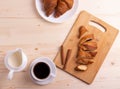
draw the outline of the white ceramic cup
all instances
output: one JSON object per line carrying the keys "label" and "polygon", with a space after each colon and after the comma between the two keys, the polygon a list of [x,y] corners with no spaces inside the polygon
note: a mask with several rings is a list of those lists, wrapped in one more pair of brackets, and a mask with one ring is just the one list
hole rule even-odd
{"label": "white ceramic cup", "polygon": [[23,51],[21,50],[23,49],[18,48],[15,50],[9,51],[6,55],[4,61],[5,66],[7,67],[10,72],[8,74],[8,78],[10,81],[13,77],[14,72],[18,72],[21,71],[26,67],[27,63],[27,57]]}
{"label": "white ceramic cup", "polygon": [[[41,57],[36,59],[31,63],[30,68],[30,76],[33,82],[40,85],[44,85],[49,83],[52,82],[53,78],[54,79],[56,75],[56,67],[53,61],[50,59],[46,57]],[[49,73],[47,77],[46,75],[46,77],[42,79],[37,77],[35,74],[34,69],[37,64],[40,65],[37,63],[45,63],[49,68]],[[44,72],[42,72],[43,74],[44,76]],[[41,72],[40,70],[39,72]],[[41,65],[41,67],[42,67],[42,66]]]}

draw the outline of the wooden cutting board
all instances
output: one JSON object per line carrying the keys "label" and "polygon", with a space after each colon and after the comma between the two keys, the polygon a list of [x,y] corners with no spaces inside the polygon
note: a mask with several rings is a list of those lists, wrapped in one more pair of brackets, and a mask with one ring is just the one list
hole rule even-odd
{"label": "wooden cutting board", "polygon": [[[63,44],[64,48],[64,53],[66,53],[68,49],[72,49],[72,52],[70,57],[67,63],[67,66],[65,70],[63,71],[65,71],[70,74],[79,79],[89,84],[92,83],[92,82],[94,79],[104,60],[114,41],[118,33],[118,30],[101,20],[88,13],[84,11],[82,11],[75,22],[71,30],[68,35]],[[97,45],[98,43],[98,48],[97,50],[98,52],[94,59],[95,62],[92,64],[88,65],[88,69],[85,71],[84,72],[80,71],[75,71],[74,68],[75,68],[77,64],[76,63],[76,55],[77,51],[78,39],[77,37],[79,33],[78,29],[79,31],[80,26],[85,26],[89,32],[94,34],[95,38],[98,40]],[[55,63],[57,67],[63,70],[63,65],[61,63],[60,49],[54,60]],[[105,31],[101,31],[96,25],[89,24],[92,23],[99,25],[100,27],[104,28]]]}

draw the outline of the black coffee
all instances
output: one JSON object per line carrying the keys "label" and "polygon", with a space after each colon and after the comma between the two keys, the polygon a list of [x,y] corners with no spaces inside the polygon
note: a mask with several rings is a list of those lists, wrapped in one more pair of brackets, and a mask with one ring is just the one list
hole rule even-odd
{"label": "black coffee", "polygon": [[47,64],[43,62],[40,62],[36,64],[33,70],[34,73],[36,77],[40,79],[44,79],[44,78],[48,77],[49,73],[50,73],[50,69],[48,65]]}

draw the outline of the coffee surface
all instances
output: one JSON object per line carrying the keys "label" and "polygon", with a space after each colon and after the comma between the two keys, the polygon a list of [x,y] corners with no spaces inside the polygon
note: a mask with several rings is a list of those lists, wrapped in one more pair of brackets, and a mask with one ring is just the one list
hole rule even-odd
{"label": "coffee surface", "polygon": [[44,79],[48,77],[50,72],[50,68],[49,67],[46,63],[42,62],[40,62],[36,64],[33,70],[34,73],[36,77],[40,79]]}

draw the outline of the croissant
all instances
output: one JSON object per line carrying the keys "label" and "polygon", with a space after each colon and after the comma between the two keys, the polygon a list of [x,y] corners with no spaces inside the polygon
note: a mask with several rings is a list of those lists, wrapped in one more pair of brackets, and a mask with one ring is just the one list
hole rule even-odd
{"label": "croissant", "polygon": [[93,57],[88,51],[80,50],[78,52],[78,59],[84,58],[87,59],[92,59]]}
{"label": "croissant", "polygon": [[88,59],[83,58],[79,59],[75,62],[79,64],[84,64],[85,65],[94,63],[94,60],[92,59]]}
{"label": "croissant", "polygon": [[58,0],[58,2],[55,12],[54,17],[56,17],[56,18],[62,15],[66,12],[72,8],[74,1],[72,0]]}
{"label": "croissant", "polygon": [[47,16],[48,16],[53,13],[57,5],[57,1],[59,0],[43,0],[43,4],[46,15]]}
{"label": "croissant", "polygon": [[93,51],[97,49],[97,43],[93,41],[90,41],[86,42],[82,44],[81,45],[82,50],[89,51]]}
{"label": "croissant", "polygon": [[79,28],[79,33],[78,38],[79,38],[87,32],[87,31],[86,27],[82,26]]}
{"label": "croissant", "polygon": [[79,47],[82,43],[93,40],[94,38],[94,34],[88,34],[83,37],[81,39],[79,43]]}

